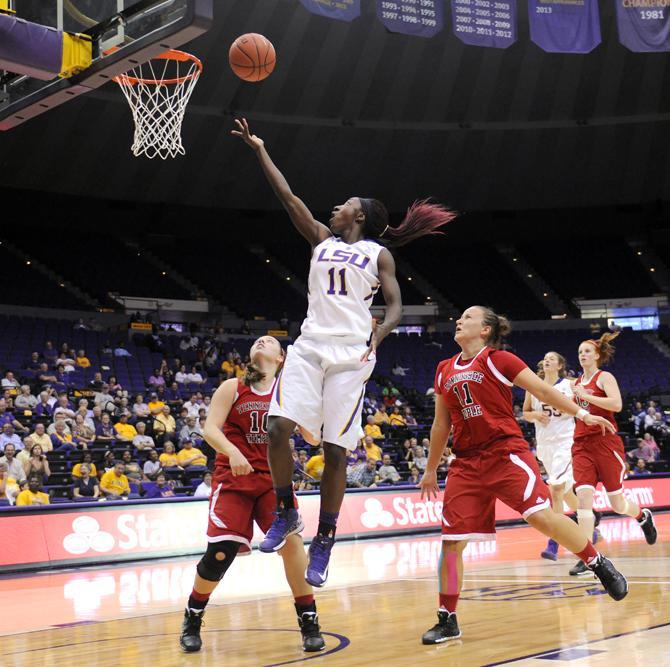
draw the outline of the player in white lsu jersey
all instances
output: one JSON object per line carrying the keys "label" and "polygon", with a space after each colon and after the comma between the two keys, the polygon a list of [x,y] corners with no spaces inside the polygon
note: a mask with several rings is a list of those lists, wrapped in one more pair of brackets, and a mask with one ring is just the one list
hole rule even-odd
{"label": "player in white lsu jersey", "polygon": [[[401,296],[392,255],[384,245],[401,246],[421,236],[432,233],[455,217],[454,213],[436,204],[416,201],[398,227],[390,226],[387,210],[379,200],[353,197],[333,209],[328,226],[316,221],[302,200],[294,195],[284,177],[271,160],[260,138],[250,133],[246,119],[241,119],[233,133],[243,139],[255,152],[265,175],[298,232],[310,243],[312,250],[309,279],[308,311],[299,337],[289,349],[270,407],[268,429],[270,440],[268,454],[277,500],[277,517],[260,546],[260,551],[269,552],[280,550],[288,536],[303,529],[292,487],[294,467],[289,441],[296,424],[323,443],[325,463],[321,484],[321,509],[317,534],[309,547],[309,562],[305,577],[313,586],[322,587],[326,581],[338,516],[346,486],[346,456],[362,435],[361,414],[365,385],[374,367],[376,346],[399,324],[402,314]],[[385,320],[374,328],[369,310],[375,294],[381,288],[386,304]]]}
{"label": "player in white lsu jersey", "polygon": [[[542,463],[547,473],[552,499],[552,507],[555,512],[563,514],[564,510],[564,500],[572,510],[577,510],[577,499],[572,489],[574,482],[572,471],[572,456],[571,452],[575,423],[572,416],[558,412],[550,406],[541,403],[537,398],[526,392],[523,408],[523,416],[526,421],[534,422],[535,426],[537,449],[537,457]],[[567,377],[567,364],[565,358],[556,352],[551,351],[546,353],[538,368],[538,374],[546,382],[572,400],[573,394],[570,381]],[[551,560],[557,560],[558,544],[551,538],[541,556]]]}

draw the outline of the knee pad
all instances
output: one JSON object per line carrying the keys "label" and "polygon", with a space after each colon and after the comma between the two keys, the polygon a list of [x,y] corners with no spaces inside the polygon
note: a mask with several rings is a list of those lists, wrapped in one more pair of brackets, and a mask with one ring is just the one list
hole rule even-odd
{"label": "knee pad", "polygon": [[[197,572],[200,577],[208,581],[217,582],[221,580],[232,563],[236,556],[241,545],[240,543],[231,541],[222,541],[224,542],[208,543],[207,549],[197,566]],[[223,559],[217,558],[217,554],[224,554]]]}

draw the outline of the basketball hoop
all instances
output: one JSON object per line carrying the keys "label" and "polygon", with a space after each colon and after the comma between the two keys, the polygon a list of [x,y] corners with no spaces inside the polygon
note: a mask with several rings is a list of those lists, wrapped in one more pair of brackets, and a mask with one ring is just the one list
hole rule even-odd
{"label": "basketball hoop", "polygon": [[149,158],[160,157],[164,159],[185,154],[181,139],[181,126],[189,99],[203,69],[202,63],[196,56],[177,50],[169,50],[134,68],[128,72],[114,77],[124,94],[131,108],[135,125],[134,139],[131,149],[135,156],[144,155]]}

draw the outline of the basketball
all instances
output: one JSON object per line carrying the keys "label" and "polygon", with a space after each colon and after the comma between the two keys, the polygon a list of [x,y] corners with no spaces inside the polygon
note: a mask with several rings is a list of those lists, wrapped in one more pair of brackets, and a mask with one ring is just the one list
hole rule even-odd
{"label": "basketball", "polygon": [[237,38],[230,47],[229,54],[229,61],[231,68],[236,75],[245,81],[258,82],[267,78],[273,72],[276,62],[276,55],[274,47],[270,41],[260,34],[254,33],[247,33]]}

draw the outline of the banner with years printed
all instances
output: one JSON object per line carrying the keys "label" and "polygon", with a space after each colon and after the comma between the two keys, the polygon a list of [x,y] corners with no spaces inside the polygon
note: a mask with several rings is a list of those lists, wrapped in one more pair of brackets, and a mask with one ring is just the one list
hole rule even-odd
{"label": "banner with years printed", "polygon": [[545,51],[557,53],[574,53],[578,54],[589,53],[601,43],[600,21],[598,3],[591,0],[528,0],[528,5],[531,40]]}
{"label": "banner with years printed", "polygon": [[379,19],[390,32],[428,38],[432,37],[443,30],[444,19],[443,14],[443,0],[377,0],[377,15]]}
{"label": "banner with years printed", "polygon": [[466,44],[470,45],[505,49],[512,45],[517,39],[517,5],[516,0],[452,0],[451,5],[452,11],[453,31],[456,37]]}
{"label": "banner with years printed", "polygon": [[670,50],[670,0],[614,0],[616,4],[617,20],[620,42],[633,52],[661,52]]}

